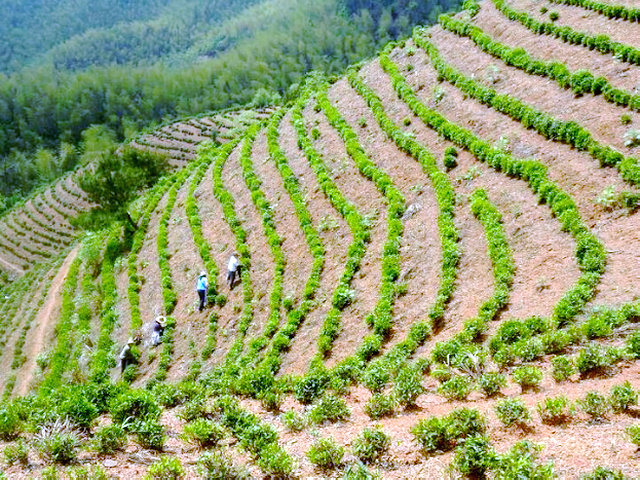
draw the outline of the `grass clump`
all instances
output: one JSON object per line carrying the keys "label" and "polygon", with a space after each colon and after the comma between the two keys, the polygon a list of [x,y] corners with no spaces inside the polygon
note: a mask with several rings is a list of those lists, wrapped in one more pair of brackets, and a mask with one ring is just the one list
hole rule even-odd
{"label": "grass clump", "polygon": [[512,377],[515,383],[517,383],[521,388],[523,393],[530,390],[537,388],[541,381],[543,376],[542,370],[540,368],[533,366],[522,366],[514,369],[512,373]]}
{"label": "grass clump", "polygon": [[149,468],[148,473],[145,477],[145,480],[177,480],[185,477],[186,472],[179,459],[175,457],[162,456],[162,458],[152,464]]}
{"label": "grass clump", "polygon": [[598,466],[590,473],[581,476],[581,480],[624,480],[627,478],[622,471],[616,471],[602,466]]}
{"label": "grass clump", "polygon": [[371,463],[375,461],[388,450],[390,443],[390,437],[383,431],[381,426],[378,425],[373,429],[365,428],[360,436],[353,441],[352,446],[352,452],[358,459],[364,463]]}
{"label": "grass clump", "polygon": [[498,402],[495,406],[495,411],[498,418],[506,427],[516,426],[525,429],[532,419],[529,411],[523,401],[518,398],[511,398]]}
{"label": "grass clump", "polygon": [[551,425],[561,425],[566,423],[574,416],[575,408],[566,396],[547,397],[543,402],[539,402],[536,407],[537,410],[542,422]]}
{"label": "grass clump", "polygon": [[56,420],[43,426],[35,436],[34,443],[36,449],[42,458],[46,461],[61,464],[66,464],[73,463],[77,457],[78,449],[82,443],[80,434],[76,432],[69,421]]}
{"label": "grass clump", "polygon": [[345,452],[343,447],[339,445],[331,438],[322,438],[313,443],[313,444],[306,454],[311,463],[323,469],[332,469],[340,466]]}
{"label": "grass clump", "polygon": [[310,411],[308,417],[311,422],[318,424],[326,421],[333,422],[349,419],[351,413],[344,399],[343,399],[332,394],[327,394],[316,403]]}

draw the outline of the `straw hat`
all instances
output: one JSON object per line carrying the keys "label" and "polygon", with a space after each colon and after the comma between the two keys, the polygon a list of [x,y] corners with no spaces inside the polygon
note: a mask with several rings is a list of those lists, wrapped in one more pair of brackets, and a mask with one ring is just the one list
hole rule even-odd
{"label": "straw hat", "polygon": [[166,324],[166,318],[163,316],[158,316],[156,319],[156,320],[160,325],[164,327]]}
{"label": "straw hat", "polygon": [[200,277],[207,276],[207,272],[205,271],[201,271],[200,276]]}

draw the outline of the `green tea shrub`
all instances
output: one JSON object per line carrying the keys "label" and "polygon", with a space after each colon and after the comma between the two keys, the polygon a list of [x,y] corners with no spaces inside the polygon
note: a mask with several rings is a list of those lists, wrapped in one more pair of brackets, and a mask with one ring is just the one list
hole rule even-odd
{"label": "green tea shrub", "polygon": [[537,388],[541,381],[543,376],[542,370],[540,368],[533,366],[523,366],[514,368],[512,375],[514,382],[520,385],[523,393],[532,389]]}
{"label": "green tea shrub", "polygon": [[25,466],[28,464],[28,454],[29,450],[27,446],[23,440],[19,438],[19,440],[6,446],[3,451],[3,458],[6,465],[10,466],[15,464],[19,464]]}
{"label": "green tea shrub", "polygon": [[582,410],[590,416],[592,420],[600,420],[606,417],[610,409],[610,405],[605,396],[595,391],[592,391],[587,393],[584,399],[577,401],[582,408]]}
{"label": "green tea shrub", "polygon": [[214,447],[229,434],[222,425],[211,420],[200,418],[187,423],[184,427],[184,438],[189,442],[195,444],[201,448],[207,448]]}
{"label": "green tea shrub", "polygon": [[570,378],[576,371],[573,359],[571,357],[564,355],[560,355],[553,358],[551,362],[552,366],[552,376],[556,382],[562,382],[570,379]]}
{"label": "green tea shrub", "polygon": [[388,450],[390,443],[390,437],[383,431],[381,426],[378,425],[374,428],[365,428],[360,436],[355,439],[352,443],[352,452],[358,459],[364,463],[371,463],[375,461]]}
{"label": "green tea shrub", "polygon": [[438,392],[450,401],[465,401],[472,389],[472,386],[470,382],[466,377],[459,375],[455,375],[449,380],[441,384],[438,388]]}
{"label": "green tea shrub", "polygon": [[566,396],[547,397],[543,402],[539,402],[536,407],[537,410],[542,422],[551,425],[561,425],[566,423],[574,416],[575,408]]}
{"label": "green tea shrub", "polygon": [[598,344],[590,344],[580,350],[576,359],[576,366],[579,373],[584,377],[604,374],[612,363],[612,357],[613,351]]}
{"label": "green tea shrub", "polygon": [[68,468],[66,472],[70,480],[109,480],[112,478],[107,475],[103,468],[99,465],[93,465],[89,467],[84,467],[80,466]]}
{"label": "green tea shrub", "polygon": [[369,470],[367,466],[359,462],[357,463],[348,465],[345,469],[342,479],[345,480],[377,480],[381,478],[378,472]]}
{"label": "green tea shrub", "polygon": [[133,429],[136,437],[136,440],[142,447],[157,450],[162,450],[166,439],[164,427],[154,420],[149,420],[145,421],[141,421],[135,422]]}
{"label": "green tea shrub", "polygon": [[210,480],[243,480],[251,478],[250,474],[242,467],[234,465],[232,461],[225,452],[218,451],[206,452],[198,458],[198,470],[203,479]]}
{"label": "green tea shrub", "polygon": [[260,402],[262,407],[266,410],[272,412],[279,412],[284,398],[282,393],[273,389],[272,389],[259,395]]}
{"label": "green tea shrub", "polygon": [[626,346],[628,353],[634,358],[640,358],[640,330],[628,336]]}
{"label": "green tea shrub", "polygon": [[312,403],[317,398],[323,394],[330,380],[327,372],[323,370],[311,372],[296,383],[294,387],[294,398],[303,404],[307,405]]}
{"label": "green tea shrub", "polygon": [[385,395],[380,393],[376,393],[370,397],[364,407],[365,412],[373,421],[383,417],[393,414],[395,407],[394,397],[390,395]]}
{"label": "green tea shrub", "polygon": [[377,358],[371,362],[365,370],[361,380],[363,385],[373,393],[377,393],[382,391],[390,380],[391,374],[385,358]]}
{"label": "green tea shrub", "polygon": [[287,430],[294,432],[300,431],[306,427],[307,421],[305,417],[299,414],[293,410],[289,410],[281,414],[280,418],[283,424]]}
{"label": "green tea shrub", "polygon": [[158,382],[154,385],[151,391],[154,398],[157,400],[158,404],[168,408],[172,408],[182,404],[188,398],[188,393],[177,385],[169,383]]}
{"label": "green tea shrub", "polygon": [[495,452],[488,437],[481,435],[475,435],[466,438],[460,446],[456,448],[455,454],[451,463],[451,468],[456,471],[469,478],[486,478],[486,473],[493,464],[496,456]]}
{"label": "green tea shrub", "polygon": [[341,420],[345,420],[350,417],[351,413],[344,399],[338,397],[332,394],[328,394],[324,396],[313,406],[308,415],[311,422],[317,424],[325,422],[325,421],[334,422]]}
{"label": "green tea shrub", "polygon": [[109,409],[114,423],[124,424],[126,428],[138,421],[146,422],[147,421],[155,421],[160,417],[161,411],[159,406],[150,392],[143,390],[131,390],[119,395],[111,401]]}
{"label": "green tea shrub", "polygon": [[206,397],[201,395],[197,395],[192,398],[183,404],[177,415],[180,418],[188,422],[200,418],[208,418],[211,414],[210,406],[208,405]]}
{"label": "green tea shrub", "polygon": [[256,463],[263,472],[270,478],[287,478],[292,472],[294,468],[294,461],[290,455],[281,447],[276,443],[271,443],[260,450]]}
{"label": "green tea shrub", "polygon": [[313,444],[306,454],[311,463],[323,469],[330,469],[335,468],[341,465],[344,454],[344,448],[336,443],[332,438],[321,438],[313,443]]}
{"label": "green tea shrub", "polygon": [[178,480],[185,477],[186,472],[179,459],[176,457],[163,456],[149,467],[148,473],[145,477],[145,480]]}
{"label": "green tea shrub", "polygon": [[405,365],[400,370],[395,378],[393,390],[392,394],[395,401],[398,405],[405,407],[413,407],[418,397],[424,392],[424,388],[421,382],[423,377],[422,370],[413,365]]}
{"label": "green tea shrub", "polygon": [[103,426],[97,429],[92,440],[92,446],[99,454],[106,455],[111,455],[123,449],[127,441],[126,431],[119,425],[115,424],[111,425]]}
{"label": "green tea shrub", "polygon": [[632,443],[633,443],[637,446],[640,447],[640,424],[634,424],[636,425],[631,425],[626,428],[626,432],[629,436]]}
{"label": "green tea shrub", "polygon": [[498,418],[506,427],[515,426],[525,429],[532,419],[529,411],[523,401],[518,398],[509,398],[496,403],[494,408]]}
{"label": "green tea shrub", "polygon": [[590,473],[581,476],[581,480],[626,480],[627,477],[624,475],[622,471],[616,471],[602,466],[598,466]]}
{"label": "green tea shrub", "polygon": [[455,447],[459,440],[477,434],[484,434],[486,431],[486,422],[483,416],[477,410],[473,409],[461,408],[453,411],[448,415],[441,418],[435,417],[431,417],[421,420],[413,427],[411,431],[415,439],[421,446],[425,453],[433,453],[437,451],[448,451]]}
{"label": "green tea shrub", "polygon": [[612,387],[609,399],[609,402],[612,408],[615,413],[620,413],[628,411],[633,406],[638,405],[638,392],[634,390],[629,381],[627,381],[621,385],[616,385]]}
{"label": "green tea shrub", "polygon": [[17,437],[21,429],[21,421],[15,408],[11,405],[5,404],[0,409],[0,439],[7,441]]}
{"label": "green tea shrub", "polygon": [[49,466],[44,468],[43,468],[41,472],[40,471],[41,479],[42,480],[56,480],[60,479],[60,477],[58,471],[55,466]]}
{"label": "green tea shrub", "polygon": [[490,398],[498,394],[502,388],[506,387],[506,379],[505,375],[497,372],[492,372],[488,373],[484,373],[478,377],[478,385],[485,395]]}
{"label": "green tea shrub", "polygon": [[452,370],[447,366],[440,363],[437,363],[432,366],[430,374],[433,378],[442,383],[448,381],[453,375]]}
{"label": "green tea shrub", "polygon": [[536,463],[541,447],[532,443],[526,439],[515,444],[509,451],[502,455],[499,455],[494,464],[492,471],[493,478],[497,480],[527,479],[544,480],[552,480],[557,478],[554,471],[552,462],[542,465]]}

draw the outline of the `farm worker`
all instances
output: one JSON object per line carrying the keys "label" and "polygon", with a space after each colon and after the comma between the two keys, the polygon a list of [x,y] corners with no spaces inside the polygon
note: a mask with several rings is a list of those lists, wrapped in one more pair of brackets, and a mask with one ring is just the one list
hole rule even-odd
{"label": "farm worker", "polygon": [[161,338],[165,328],[166,324],[166,320],[164,316],[160,316],[155,319],[153,327],[152,338],[152,345],[155,347],[161,343]]}
{"label": "farm worker", "polygon": [[135,358],[131,348],[134,343],[133,338],[129,337],[127,344],[123,348],[120,353],[119,357],[121,362],[121,375],[124,374],[127,367],[135,362]]}
{"label": "farm worker", "polygon": [[233,253],[230,257],[228,262],[227,275],[227,279],[230,291],[232,290],[236,275],[241,265],[238,260],[238,253]]}
{"label": "farm worker", "polygon": [[202,271],[198,279],[197,284],[197,289],[200,301],[199,306],[199,311],[202,312],[204,308],[206,300],[206,295],[209,284],[207,278],[207,273],[204,271]]}

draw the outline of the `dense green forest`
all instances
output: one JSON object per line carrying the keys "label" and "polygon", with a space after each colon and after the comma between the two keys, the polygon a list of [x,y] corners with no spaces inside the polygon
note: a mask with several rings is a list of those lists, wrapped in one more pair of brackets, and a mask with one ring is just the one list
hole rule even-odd
{"label": "dense green forest", "polygon": [[241,0],[227,1],[165,0],[105,1],[71,0],[52,2],[10,2],[0,7],[1,67],[8,73],[0,77],[0,207],[7,206],[39,184],[49,182],[78,163],[89,126],[100,125],[112,130],[120,141],[153,124],[175,118],[252,102],[256,105],[281,102],[295,95],[296,86],[311,69],[337,74],[348,65],[373,55],[385,42],[410,33],[412,26],[433,22],[442,11],[457,7],[461,0],[430,0],[421,2],[398,0]]}

